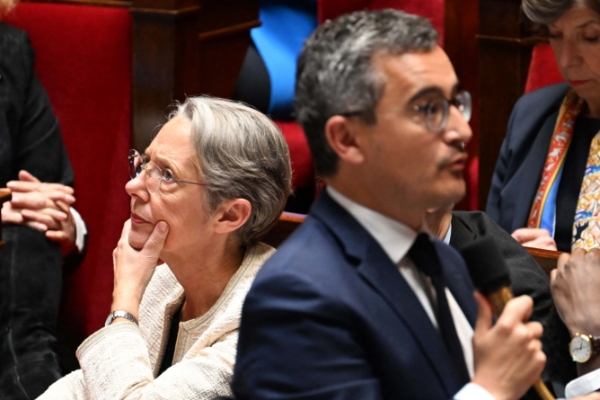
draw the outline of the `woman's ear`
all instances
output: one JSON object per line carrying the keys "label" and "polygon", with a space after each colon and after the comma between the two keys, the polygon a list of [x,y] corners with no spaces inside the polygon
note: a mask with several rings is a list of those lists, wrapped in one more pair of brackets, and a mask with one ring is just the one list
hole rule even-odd
{"label": "woman's ear", "polygon": [[238,229],[243,225],[244,225],[249,218],[252,210],[252,206],[248,200],[240,198],[227,200],[217,207],[215,214],[215,232],[220,233],[229,233]]}
{"label": "woman's ear", "polygon": [[336,115],[330,118],[327,122],[325,128],[325,133],[328,143],[337,155],[341,159],[352,164],[359,164],[363,162],[364,158],[363,151],[357,138],[357,134],[359,134],[359,123],[343,116]]}

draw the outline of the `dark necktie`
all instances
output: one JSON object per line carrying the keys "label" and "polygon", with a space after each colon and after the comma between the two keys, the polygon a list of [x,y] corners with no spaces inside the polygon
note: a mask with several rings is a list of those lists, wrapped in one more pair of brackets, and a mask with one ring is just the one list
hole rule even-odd
{"label": "dark necktie", "polygon": [[470,380],[460,342],[448,303],[445,291],[446,286],[441,264],[436,250],[428,235],[424,233],[420,233],[417,237],[408,254],[418,269],[430,278],[436,292],[437,300],[437,320],[440,333],[453,360],[457,374],[462,384],[467,384]]}

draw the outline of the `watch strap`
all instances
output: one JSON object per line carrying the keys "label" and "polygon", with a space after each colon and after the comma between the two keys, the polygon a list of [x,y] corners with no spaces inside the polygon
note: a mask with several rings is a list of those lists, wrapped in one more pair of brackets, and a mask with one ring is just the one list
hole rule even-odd
{"label": "watch strap", "polygon": [[115,310],[110,313],[106,321],[105,326],[109,326],[116,318],[124,318],[135,324],[139,326],[137,319],[130,313],[126,311],[122,310]]}
{"label": "watch strap", "polygon": [[590,340],[592,347],[592,352],[593,354],[597,354],[600,353],[600,336],[594,336],[590,335]]}

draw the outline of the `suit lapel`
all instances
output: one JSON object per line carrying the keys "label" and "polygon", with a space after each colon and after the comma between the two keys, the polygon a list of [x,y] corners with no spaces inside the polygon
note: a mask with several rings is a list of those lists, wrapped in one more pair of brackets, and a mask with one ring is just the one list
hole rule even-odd
{"label": "suit lapel", "polygon": [[[398,270],[397,266],[393,263],[381,247],[372,237],[351,215],[328,196],[324,190],[313,207],[311,214],[322,221],[330,231],[338,240],[349,257],[354,259],[358,274],[391,307],[409,330],[440,380],[450,395],[454,393],[459,389],[452,367],[452,361],[440,335],[433,325],[415,294]],[[456,279],[452,278],[454,287]]]}

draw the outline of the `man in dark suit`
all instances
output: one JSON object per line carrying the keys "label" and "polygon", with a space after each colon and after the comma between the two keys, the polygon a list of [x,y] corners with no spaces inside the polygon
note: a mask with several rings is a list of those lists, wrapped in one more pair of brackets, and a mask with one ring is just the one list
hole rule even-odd
{"label": "man in dark suit", "polygon": [[511,290],[515,296],[528,295],[534,300],[534,309],[530,320],[542,322],[545,320],[553,306],[548,277],[525,248],[497,224],[486,214],[480,211],[453,211],[449,208],[442,208],[427,213],[426,221],[429,230],[448,244],[459,251],[464,247],[483,237],[490,237],[494,239],[509,269],[511,276]]}
{"label": "man in dark suit", "polygon": [[532,300],[524,296],[510,302],[493,328],[489,304],[479,296],[480,309],[478,318],[472,284],[461,258],[450,247],[422,232],[426,210],[451,205],[464,196],[465,186],[462,176],[466,161],[464,146],[472,136],[466,120],[470,111],[470,96],[458,90],[458,82],[448,57],[436,43],[438,36],[427,20],[392,10],[353,13],[323,24],[307,41],[299,61],[296,92],[296,114],[307,135],[318,172],[328,184],[303,224],[261,269],[244,304],[236,364],[232,387],[237,399],[448,399],[519,398],[541,373],[545,360],[539,340],[542,330],[540,323],[526,322],[532,310]]}

